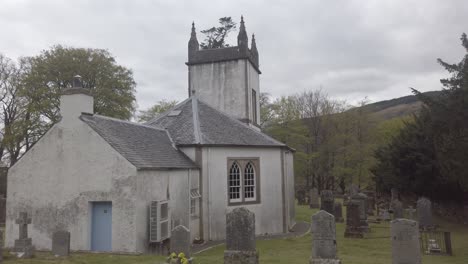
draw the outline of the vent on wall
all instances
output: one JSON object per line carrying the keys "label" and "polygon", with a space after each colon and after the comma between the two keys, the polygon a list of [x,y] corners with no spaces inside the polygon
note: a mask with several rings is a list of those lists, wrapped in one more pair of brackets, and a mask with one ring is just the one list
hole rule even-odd
{"label": "vent on wall", "polygon": [[161,242],[166,239],[170,238],[170,210],[169,206],[168,201],[152,201],[150,205],[150,216],[149,214],[150,219],[149,224],[150,222],[149,233],[150,231],[149,238],[149,242],[152,243],[157,242]]}

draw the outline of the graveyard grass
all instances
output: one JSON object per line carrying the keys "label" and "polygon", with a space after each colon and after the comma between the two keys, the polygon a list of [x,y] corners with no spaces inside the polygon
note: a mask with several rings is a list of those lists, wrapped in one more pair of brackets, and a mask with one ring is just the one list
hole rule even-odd
{"label": "graveyard grass", "polygon": [[[371,224],[372,231],[366,239],[356,239],[344,238],[345,223],[337,223],[338,257],[346,264],[391,264],[390,227],[388,223],[376,224]],[[309,232],[304,237],[267,240],[257,240],[257,247],[260,257],[260,263],[272,263],[301,264],[308,263],[311,252],[311,236]],[[49,253],[39,252],[35,258],[27,260],[18,260],[11,255],[5,254],[4,263],[38,263],[83,264],[114,264],[147,263],[155,264],[164,263],[165,258],[147,255],[135,256],[107,254],[74,253],[69,257],[56,258]],[[450,223],[441,219],[437,219],[438,224],[443,228],[452,232],[452,241],[454,256],[423,256],[423,264],[468,264],[468,226]],[[194,264],[223,264],[223,258],[224,244],[194,255]],[[318,210],[310,210],[307,206],[297,206],[296,211],[297,221],[310,221],[310,216]]]}

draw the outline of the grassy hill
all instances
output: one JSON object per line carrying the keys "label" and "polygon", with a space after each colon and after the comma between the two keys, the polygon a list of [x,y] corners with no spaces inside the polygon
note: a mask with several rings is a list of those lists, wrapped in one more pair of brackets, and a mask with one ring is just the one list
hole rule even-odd
{"label": "grassy hill", "polygon": [[[377,102],[366,105],[365,109],[379,117],[385,120],[391,119],[396,117],[400,117],[412,114],[417,112],[421,107],[421,103],[415,95],[406,96]],[[423,93],[423,94],[430,97],[434,97],[440,95],[441,91],[431,91]]]}

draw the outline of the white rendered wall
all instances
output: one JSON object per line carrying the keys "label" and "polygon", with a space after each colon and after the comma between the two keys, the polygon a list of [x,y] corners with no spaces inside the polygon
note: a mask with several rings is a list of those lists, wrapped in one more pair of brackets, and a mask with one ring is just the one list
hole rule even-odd
{"label": "white rendered wall", "polygon": [[151,201],[169,200],[169,205],[171,212],[172,221],[176,224],[180,224],[185,226],[191,230],[192,237],[198,234],[198,225],[191,228],[190,205],[190,185],[193,178],[198,178],[198,170],[166,170],[138,171],[137,180],[137,252],[149,252],[148,241],[149,206]]}
{"label": "white rendered wall", "polygon": [[282,233],[283,231],[283,214],[281,150],[280,148],[229,147],[207,148],[203,148],[202,159],[203,166],[202,171],[203,192],[202,196],[203,204],[203,227],[205,240],[220,240],[225,238],[226,219],[225,218],[226,213],[239,206],[228,206],[227,187],[227,161],[229,157],[242,158],[259,158],[260,166],[260,204],[241,205],[255,213],[256,221],[256,235]]}
{"label": "white rendered wall", "polygon": [[195,90],[198,97],[199,98],[213,107],[238,119],[247,119],[252,120],[251,89],[257,90],[257,112],[258,118],[260,113],[258,98],[260,94],[259,85],[259,74],[246,58],[237,60],[211,63],[192,65],[189,66],[189,79],[190,91]]}
{"label": "white rendered wall", "polygon": [[28,230],[34,245],[37,249],[50,250],[52,233],[57,230],[67,230],[71,232],[71,250],[90,250],[91,208],[91,201],[112,201],[112,250],[122,252],[134,252],[136,248],[135,206],[136,180],[136,168],[124,158],[87,125],[76,117],[70,117],[52,127],[9,171],[6,222],[6,247],[12,247],[14,242],[18,237],[18,226],[14,223],[20,211],[26,211],[33,218]]}

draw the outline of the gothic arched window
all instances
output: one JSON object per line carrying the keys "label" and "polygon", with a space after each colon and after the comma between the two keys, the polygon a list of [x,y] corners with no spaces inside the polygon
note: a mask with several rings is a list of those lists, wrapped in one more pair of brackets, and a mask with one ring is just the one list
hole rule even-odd
{"label": "gothic arched window", "polygon": [[233,205],[245,203],[257,203],[260,201],[259,196],[259,162],[258,158],[250,159],[239,159],[235,158],[237,159],[228,160],[228,199],[229,204]]}
{"label": "gothic arched window", "polygon": [[229,191],[229,198],[230,202],[239,202],[242,200],[241,197],[241,170],[237,162],[234,162],[231,166],[229,173],[229,180],[228,178],[229,187],[228,185]]}
{"label": "gothic arched window", "polygon": [[256,199],[256,194],[255,181],[256,183],[255,176],[255,169],[252,163],[252,162],[249,161],[245,167],[244,172],[244,195],[245,201],[252,201]]}

